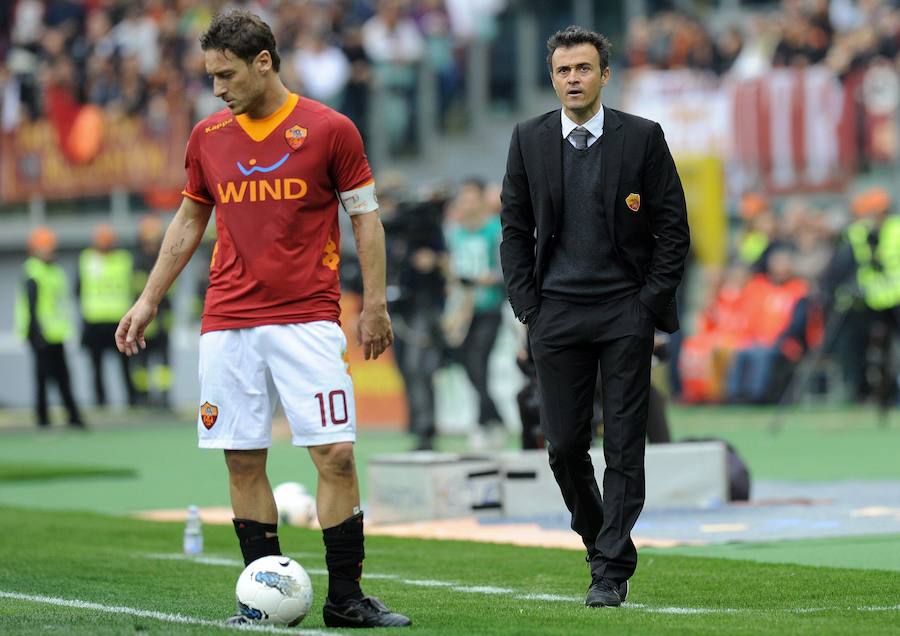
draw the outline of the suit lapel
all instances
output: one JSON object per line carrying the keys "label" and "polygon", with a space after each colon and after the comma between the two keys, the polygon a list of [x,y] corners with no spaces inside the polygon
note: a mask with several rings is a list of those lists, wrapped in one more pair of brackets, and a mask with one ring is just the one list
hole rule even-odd
{"label": "suit lapel", "polygon": [[605,107],[602,143],[601,170],[601,180],[604,209],[612,245],[615,246],[615,206],[620,174],[624,136],[621,120],[615,111]]}
{"label": "suit lapel", "polygon": [[562,136],[561,117],[558,110],[554,112],[545,124],[541,131],[541,138],[542,156],[551,196],[554,217],[553,228],[558,229],[563,212],[562,188],[563,184],[562,165]]}

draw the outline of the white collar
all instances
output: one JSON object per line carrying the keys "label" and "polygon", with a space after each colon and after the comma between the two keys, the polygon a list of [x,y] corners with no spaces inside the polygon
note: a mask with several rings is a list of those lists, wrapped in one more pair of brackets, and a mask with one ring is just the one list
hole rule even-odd
{"label": "white collar", "polygon": [[[587,130],[594,138],[598,139],[603,135],[604,113],[604,108],[602,103],[597,113],[587,122],[579,125]],[[562,136],[565,140],[573,129],[579,126],[567,116],[564,109],[561,109]]]}

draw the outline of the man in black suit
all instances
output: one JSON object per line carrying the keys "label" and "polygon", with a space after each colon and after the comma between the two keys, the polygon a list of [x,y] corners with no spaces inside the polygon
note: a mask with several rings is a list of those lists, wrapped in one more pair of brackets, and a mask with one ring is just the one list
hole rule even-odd
{"label": "man in black suit", "polygon": [[[644,452],[654,328],[673,333],[678,327],[674,293],[681,280],[690,242],[683,189],[659,124],[601,106],[601,90],[609,80],[609,42],[603,35],[571,26],[548,40],[551,80],[563,107],[515,126],[503,186],[501,263],[512,308],[528,329],[542,399],[541,418],[551,466],[572,517],[572,528],[583,537],[593,578],[585,601],[588,606],[619,606],[624,599],[638,558],[630,533],[642,509],[645,494]],[[605,469],[602,499],[589,455],[592,402],[599,361],[603,396]]]}

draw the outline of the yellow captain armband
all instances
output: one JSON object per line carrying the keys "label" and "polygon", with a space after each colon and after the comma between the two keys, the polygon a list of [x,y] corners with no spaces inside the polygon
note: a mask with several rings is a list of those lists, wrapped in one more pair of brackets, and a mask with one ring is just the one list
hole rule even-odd
{"label": "yellow captain armband", "polygon": [[339,193],[340,199],[345,209],[350,216],[376,211],[379,207],[375,191],[375,185],[372,180],[366,184],[355,189]]}

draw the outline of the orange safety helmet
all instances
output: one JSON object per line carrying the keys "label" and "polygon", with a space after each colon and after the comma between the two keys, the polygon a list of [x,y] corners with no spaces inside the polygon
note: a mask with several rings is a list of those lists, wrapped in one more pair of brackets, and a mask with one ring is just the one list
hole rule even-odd
{"label": "orange safety helmet", "polygon": [[748,220],[757,216],[761,213],[769,209],[769,204],[767,199],[760,193],[747,193],[742,196],[739,208],[740,215],[744,220]]}
{"label": "orange safety helmet", "polygon": [[93,244],[96,249],[110,249],[115,245],[117,237],[115,231],[111,225],[106,223],[102,223],[95,226],[93,234]]}
{"label": "orange safety helmet", "polygon": [[30,232],[28,239],[28,249],[30,252],[41,251],[51,251],[57,248],[58,242],[55,232],[46,226],[38,226]]}
{"label": "orange safety helmet", "polygon": [[888,191],[882,187],[873,187],[858,194],[852,198],[851,207],[854,216],[861,217],[881,213],[888,211],[891,206],[891,197]]}
{"label": "orange safety helmet", "polygon": [[138,237],[141,242],[155,242],[161,240],[163,233],[163,226],[162,222],[158,216],[153,214],[147,214],[140,219],[138,226]]}

